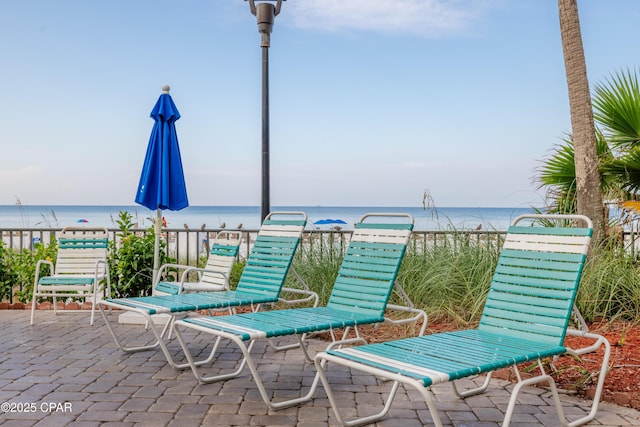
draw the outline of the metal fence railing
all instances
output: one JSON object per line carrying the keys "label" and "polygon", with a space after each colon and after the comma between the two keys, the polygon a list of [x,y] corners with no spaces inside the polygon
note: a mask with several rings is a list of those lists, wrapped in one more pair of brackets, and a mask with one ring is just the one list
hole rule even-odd
{"label": "metal fence railing", "polygon": [[[466,230],[462,231],[450,230],[442,231],[438,230],[426,231],[413,231],[409,250],[424,251],[434,247],[447,245],[451,246],[473,244],[484,245],[492,249],[499,250],[502,244],[502,238],[507,231]],[[199,261],[207,256],[209,248],[209,239],[214,239],[222,229],[180,229],[163,229],[163,238],[166,242],[165,250],[167,255],[182,264],[191,265],[197,265]],[[48,245],[54,235],[56,239],[62,228],[0,228],[4,247],[19,251],[28,250],[34,250],[36,244],[40,243]],[[302,245],[312,249],[323,249],[333,248],[344,251],[348,245],[352,231],[348,230],[309,230],[304,233]],[[239,259],[246,259],[257,236],[259,230],[238,230],[243,235],[239,253]],[[637,234],[629,231],[622,233],[620,244],[633,255],[637,254],[640,247],[640,240]],[[118,245],[120,241],[120,229],[109,229],[109,239]],[[146,229],[135,229],[134,234],[144,236],[150,231]]]}
{"label": "metal fence railing", "polygon": [[[167,244],[165,248],[167,255],[181,263],[189,265],[196,265],[201,257],[206,257],[209,249],[208,240],[215,238],[222,229],[187,229],[163,229],[163,238]],[[474,243],[499,248],[502,242],[501,237],[505,235],[507,231],[463,230],[465,231],[447,230],[443,231],[439,230],[414,230],[412,234],[412,245],[414,249],[426,248],[434,246]],[[48,244],[53,236],[57,237],[62,229],[58,228],[0,228],[3,243],[5,247],[20,251],[25,250],[33,250],[38,243]],[[351,234],[351,230],[308,230],[303,234],[303,243],[314,242],[321,246],[325,244],[337,245],[346,248]],[[259,230],[238,230],[242,235],[242,243],[240,251],[240,257],[246,259]],[[624,248],[634,254],[640,249],[640,239],[636,233],[625,231],[622,235],[620,241]],[[120,232],[118,229],[109,229],[109,238],[118,245]],[[137,235],[144,236],[148,233],[148,229],[137,229],[133,231]]]}
{"label": "metal fence railing", "polygon": [[[163,229],[162,237],[166,243],[165,250],[167,255],[183,264],[196,265],[201,257],[206,257],[209,249],[208,241],[217,236],[221,229],[171,229]],[[499,236],[504,235],[507,231],[414,231],[412,240],[414,248],[453,244],[461,241],[460,236],[465,236],[466,241],[482,244],[500,245]],[[57,238],[62,228],[5,228],[0,230],[5,247],[20,251],[25,250],[33,250],[38,243],[48,245],[53,236]],[[313,242],[321,247],[327,244],[341,246],[344,250],[348,244],[352,232],[348,230],[308,230],[303,235],[303,244]],[[238,230],[242,235],[242,243],[239,256],[244,259],[248,257],[250,249],[258,234],[258,230]],[[109,239],[118,245],[120,240],[120,231],[116,229],[109,229]],[[134,234],[144,236],[149,233],[149,229],[135,229]],[[456,235],[456,239],[451,238]]]}

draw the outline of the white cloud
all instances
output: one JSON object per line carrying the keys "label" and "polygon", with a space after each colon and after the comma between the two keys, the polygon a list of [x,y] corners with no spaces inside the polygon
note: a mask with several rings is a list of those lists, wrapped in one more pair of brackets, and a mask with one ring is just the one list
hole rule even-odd
{"label": "white cloud", "polygon": [[389,33],[401,33],[418,35],[426,37],[436,37],[463,32],[481,15],[494,0],[306,0],[296,2],[292,1],[282,7],[290,10],[290,15],[298,27],[331,31],[346,30],[359,30]]}

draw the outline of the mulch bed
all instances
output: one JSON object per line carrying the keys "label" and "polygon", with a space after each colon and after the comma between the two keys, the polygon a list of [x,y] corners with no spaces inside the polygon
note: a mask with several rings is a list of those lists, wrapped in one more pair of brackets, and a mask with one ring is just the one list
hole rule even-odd
{"label": "mulch bed", "polygon": [[[605,381],[602,400],[640,410],[640,325],[633,325],[625,323],[601,323],[590,325],[590,331],[603,335],[608,339],[611,345],[611,355],[608,374]],[[547,372],[552,373],[557,385],[562,389],[590,398],[594,395],[599,365],[604,352],[600,348],[597,352],[586,354],[579,358],[568,356],[561,356]],[[407,331],[406,327],[387,324],[375,326],[360,327],[361,335],[369,342],[378,342],[396,339],[405,336],[412,336],[416,331]],[[593,344],[594,340],[576,337],[566,337],[565,345],[572,348],[580,348]],[[458,328],[454,325],[440,322],[429,323],[426,334],[454,330]],[[512,369],[504,369],[494,373],[494,377],[502,379],[516,380]]]}

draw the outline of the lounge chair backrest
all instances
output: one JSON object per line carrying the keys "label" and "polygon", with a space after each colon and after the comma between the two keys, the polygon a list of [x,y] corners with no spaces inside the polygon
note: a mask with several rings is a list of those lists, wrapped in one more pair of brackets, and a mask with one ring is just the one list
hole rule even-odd
{"label": "lounge chair backrest", "polygon": [[[239,247],[241,239],[241,232],[234,232],[230,230],[225,230],[218,233],[215,239],[209,240],[211,246],[206,265],[198,282],[198,286],[203,287],[209,287],[209,289],[224,289],[228,287],[228,279],[239,251]],[[159,281],[156,286],[156,291],[161,294],[171,294],[175,295],[179,293],[180,287],[174,282],[169,282]]]}
{"label": "lounge chair backrest", "polygon": [[[302,235],[307,220],[305,213],[279,212],[273,212],[265,219],[251,250],[237,287],[235,291],[257,293],[272,295],[277,298],[283,285]],[[287,219],[275,219],[274,216],[283,216]]]}
{"label": "lounge chair backrest", "polygon": [[89,229],[81,227],[65,227],[61,233],[58,242],[58,249],[55,267],[55,275],[65,274],[76,275],[95,275],[97,266],[99,269],[98,274],[105,274],[106,264],[97,261],[107,261],[108,243],[108,232],[106,228],[94,229]]}
{"label": "lounge chair backrest", "polygon": [[590,242],[592,232],[592,228],[563,227],[520,226],[516,222],[508,230],[491,285],[478,329],[508,336],[525,338],[559,345],[563,343]]}
{"label": "lounge chair backrest", "polygon": [[382,316],[393,288],[413,227],[413,217],[410,223],[369,223],[361,222],[356,225],[326,307],[340,310]]}
{"label": "lounge chair backrest", "polygon": [[[228,277],[239,252],[240,238],[240,233],[238,233],[238,239],[233,238],[225,239],[219,237],[210,241],[211,247],[205,269],[224,272]],[[227,285],[225,277],[205,271],[202,275],[200,283],[204,285],[213,285],[223,287]]]}

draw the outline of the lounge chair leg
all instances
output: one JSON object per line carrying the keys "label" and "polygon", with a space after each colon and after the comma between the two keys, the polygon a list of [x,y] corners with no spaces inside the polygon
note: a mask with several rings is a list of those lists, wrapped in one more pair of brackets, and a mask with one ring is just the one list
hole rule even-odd
{"label": "lounge chair leg", "polygon": [[552,377],[546,374],[543,374],[538,376],[517,382],[511,394],[503,422],[503,427],[508,427],[510,423],[517,400],[518,395],[522,387],[529,385],[546,381],[548,383],[551,390],[554,402],[556,406],[558,416],[562,426],[568,426],[568,425],[559,397],[555,383]]}
{"label": "lounge chair leg", "polygon": [[32,325],[34,324],[34,320],[36,305],[36,291],[34,290],[32,299],[31,316],[30,321],[30,325]]}
{"label": "lounge chair leg", "polygon": [[[140,346],[125,346],[121,339],[119,338],[109,320],[102,304],[97,304],[107,327],[118,347],[122,351],[126,353],[130,353],[154,349],[160,347],[168,363],[175,369],[181,370],[190,367],[190,362],[177,363],[171,355],[163,339],[168,333],[173,326],[176,319],[173,315],[163,327],[161,331],[158,331],[150,315],[143,311],[133,311],[145,317],[146,323],[146,327],[152,331],[156,339],[154,343]],[[211,353],[207,359],[194,362],[195,366],[208,363],[212,360],[217,350],[220,339],[214,343]]]}
{"label": "lounge chair leg", "polygon": [[463,391],[462,392],[458,389],[455,381],[451,381],[451,385],[455,394],[459,397],[463,399],[467,397],[479,394],[484,392],[488,387],[490,383],[492,376],[492,372],[488,372],[486,376],[485,380],[481,386],[476,388]]}
{"label": "lounge chair leg", "polygon": [[[271,348],[275,351],[281,351],[295,348],[300,347],[302,347],[307,335],[306,333],[301,336],[301,338],[295,343],[282,345],[280,346],[276,345],[273,339],[268,339],[268,343]],[[311,359],[307,357],[308,362],[312,362],[312,359]],[[307,356],[306,350],[305,352],[305,356]]]}
{"label": "lounge chair leg", "polygon": [[306,394],[296,398],[284,401],[274,402],[268,398],[266,390],[257,370],[251,361],[249,367],[263,400],[268,407],[274,410],[278,410],[298,405],[310,401],[313,397],[320,381],[320,377],[317,371],[315,375],[310,389]]}
{"label": "lounge chair leg", "polygon": [[102,315],[106,325],[114,340],[119,349],[124,352],[129,353],[141,351],[148,350],[158,347],[159,343],[157,340],[154,344],[152,344],[141,346],[132,347],[125,346],[121,339],[118,336],[112,326],[102,305],[97,305]]}
{"label": "lounge chair leg", "polygon": [[611,349],[610,343],[605,337],[598,334],[569,329],[567,331],[567,335],[577,336],[595,339],[595,343],[589,347],[577,350],[571,352],[575,354],[584,354],[594,351],[601,346],[604,346],[604,352],[595,393],[593,398],[593,402],[589,414],[584,417],[573,421],[567,424],[570,427],[576,427],[584,424],[594,419],[597,412],[603,389],[605,379],[609,364]]}
{"label": "lounge chair leg", "polygon": [[[212,352],[207,361],[211,360],[222,338],[226,338],[233,342],[241,351],[243,355],[242,359],[237,369],[233,372],[215,375],[207,376],[200,373],[198,366],[202,365],[205,361],[195,361],[179,328],[175,328],[176,335],[186,357],[188,364],[197,380],[202,384],[211,383],[237,377],[244,369],[245,365],[248,367],[263,400],[268,407],[275,410],[293,406],[310,400],[315,392],[319,383],[319,378],[317,373],[310,389],[306,395],[286,401],[276,402],[271,401],[257,369],[251,357],[251,352],[257,340],[250,340],[248,347],[243,340],[232,334],[216,334],[216,341]],[[296,336],[299,341],[301,336]],[[300,346],[304,347],[300,341]]]}
{"label": "lounge chair leg", "polygon": [[[242,341],[238,339],[236,343],[238,344],[243,352],[244,358],[251,373],[261,396],[268,407],[274,410],[278,410],[294,406],[308,401],[312,399],[315,392],[320,381],[320,377],[317,371],[311,386],[309,390],[306,394],[296,398],[284,401],[274,402],[269,398],[267,391],[256,367],[250,355],[251,348],[256,341],[252,341],[249,347],[245,349]],[[295,335],[299,342],[299,346],[303,349],[306,358],[309,359],[306,347],[302,340],[302,336]],[[310,362],[314,362],[311,358]]]}
{"label": "lounge chair leg", "polygon": [[[386,416],[390,409],[393,401],[397,393],[400,383],[399,375],[383,371],[369,372],[378,378],[387,378],[392,377],[393,384],[391,390],[382,410],[376,414],[347,421],[343,417],[339,410],[338,404],[326,375],[324,366],[333,359],[339,362],[339,359],[325,353],[322,353],[314,359],[317,372],[317,376],[319,376],[338,422],[341,425],[349,427],[372,423]],[[430,390],[421,383],[404,377],[402,381],[405,385],[409,385],[416,389],[424,398],[433,420],[435,427],[442,427],[442,423],[440,418]]]}
{"label": "lounge chair leg", "polygon": [[255,341],[250,342],[248,349],[241,340],[237,340],[231,339],[236,343],[243,353],[243,358],[238,369],[231,373],[209,376],[202,375],[198,370],[198,366],[208,363],[213,359],[222,338],[222,336],[217,336],[211,352],[207,359],[198,361],[194,360],[186,342],[181,333],[179,328],[175,327],[174,329],[177,339],[181,346],[187,360],[187,363],[175,366],[180,368],[185,367],[190,367],[197,380],[202,384],[211,383],[231,378],[237,377],[242,371],[247,361],[247,355],[253,347]]}
{"label": "lounge chair leg", "polygon": [[90,325],[93,326],[94,322],[95,313],[97,304],[97,288],[95,288],[94,291],[92,300],[92,304],[90,320]]}

